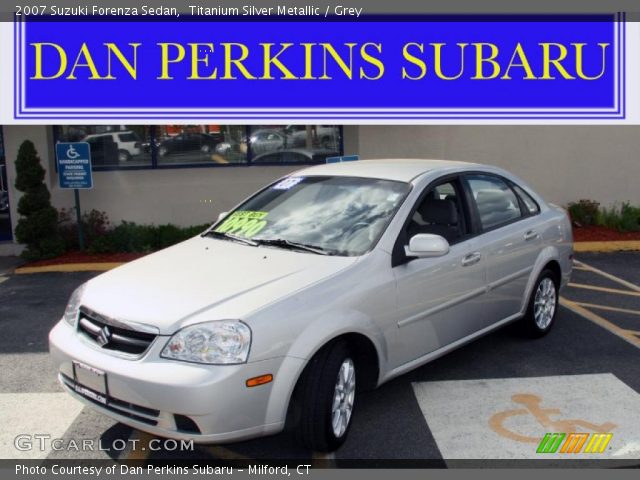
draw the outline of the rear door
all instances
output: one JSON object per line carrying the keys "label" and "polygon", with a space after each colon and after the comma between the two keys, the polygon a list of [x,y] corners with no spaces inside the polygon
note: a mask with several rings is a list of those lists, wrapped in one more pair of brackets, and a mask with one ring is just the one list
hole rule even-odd
{"label": "rear door", "polygon": [[528,207],[516,192],[512,183],[502,177],[491,174],[480,173],[465,176],[476,214],[482,233],[477,237],[480,242],[479,248],[487,263],[486,326],[516,315],[520,312],[528,280],[542,245],[540,233],[537,228],[536,205]]}

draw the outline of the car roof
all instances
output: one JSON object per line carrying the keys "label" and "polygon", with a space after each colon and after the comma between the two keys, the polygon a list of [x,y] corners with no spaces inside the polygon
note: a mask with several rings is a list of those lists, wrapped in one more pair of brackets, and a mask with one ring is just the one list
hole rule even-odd
{"label": "car roof", "polygon": [[443,171],[453,169],[476,169],[484,166],[480,164],[448,160],[404,159],[382,159],[378,160],[364,160],[318,165],[296,172],[296,175],[315,176],[325,175],[330,176],[349,176],[395,180],[396,181],[410,182],[417,177],[427,172],[434,171]]}

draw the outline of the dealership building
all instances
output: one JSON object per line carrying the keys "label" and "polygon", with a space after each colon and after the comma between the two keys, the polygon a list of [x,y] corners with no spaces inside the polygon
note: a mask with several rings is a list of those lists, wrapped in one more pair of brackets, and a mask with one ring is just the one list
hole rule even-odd
{"label": "dealership building", "polygon": [[94,209],[106,212],[113,224],[125,220],[143,224],[173,224],[187,226],[210,222],[260,187],[306,165],[324,163],[327,157],[356,154],[362,159],[395,158],[427,158],[450,159],[491,164],[506,168],[522,178],[548,200],[560,205],[586,198],[608,206],[623,202],[640,203],[640,126],[521,126],[329,125],[246,126],[240,125],[74,125],[52,126],[17,125],[0,127],[0,186],[6,206],[0,210],[0,255],[20,253],[12,234],[18,219],[16,208],[20,193],[15,188],[15,161],[20,144],[27,139],[34,143],[47,172],[46,179],[56,209],[69,208],[74,205],[73,191],[59,189],[55,155],[55,143],[82,141],[90,143],[93,168],[93,189],[80,191],[82,211]]}

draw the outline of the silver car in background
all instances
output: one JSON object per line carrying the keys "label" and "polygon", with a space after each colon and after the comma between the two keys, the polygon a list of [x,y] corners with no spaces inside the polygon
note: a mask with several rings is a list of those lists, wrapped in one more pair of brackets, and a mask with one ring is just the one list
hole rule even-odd
{"label": "silver car in background", "polygon": [[278,180],[239,205],[201,235],[91,279],[73,293],[63,317],[50,333],[50,351],[59,369],[59,382],[75,397],[120,422],[157,435],[213,443],[227,442],[278,433],[288,424],[303,443],[316,450],[329,451],[340,447],[348,433],[359,391],[375,387],[515,320],[533,338],[550,331],[557,315],[559,290],[569,281],[573,258],[571,226],[564,210],[547,203],[520,179],[496,167],[450,161],[376,160],[314,166]]}

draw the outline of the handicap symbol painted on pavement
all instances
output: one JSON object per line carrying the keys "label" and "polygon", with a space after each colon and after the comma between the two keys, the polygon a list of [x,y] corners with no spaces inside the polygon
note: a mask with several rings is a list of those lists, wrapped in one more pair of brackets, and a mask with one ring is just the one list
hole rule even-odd
{"label": "handicap symbol painted on pavement", "polygon": [[496,413],[489,420],[489,425],[491,429],[501,436],[518,442],[535,443],[539,443],[541,439],[539,436],[533,437],[512,431],[505,424],[510,418],[525,415],[533,416],[546,431],[570,433],[585,430],[589,430],[593,432],[611,432],[617,425],[610,422],[606,422],[601,424],[597,424],[581,419],[553,419],[552,416],[561,416],[561,409],[553,408],[543,408],[541,405],[542,399],[536,395],[524,393],[525,394],[516,394],[511,397],[512,402],[525,406],[522,408],[517,408]]}

